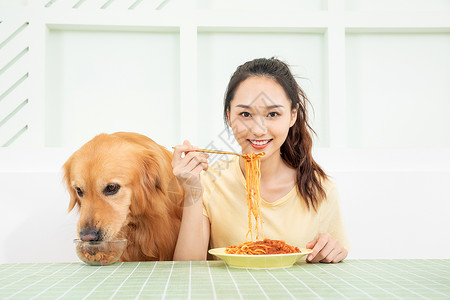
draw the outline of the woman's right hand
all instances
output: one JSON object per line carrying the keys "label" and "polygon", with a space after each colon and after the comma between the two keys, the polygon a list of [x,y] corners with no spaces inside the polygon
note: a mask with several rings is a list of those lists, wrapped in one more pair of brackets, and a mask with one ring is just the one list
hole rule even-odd
{"label": "woman's right hand", "polygon": [[210,156],[206,153],[196,152],[197,147],[191,145],[189,141],[185,140],[182,145],[175,146],[174,149],[172,164],[173,172],[181,186],[182,186],[185,192],[185,206],[201,199],[202,193],[202,186],[200,180],[200,174],[202,170],[206,171],[208,167],[208,163],[207,158]]}

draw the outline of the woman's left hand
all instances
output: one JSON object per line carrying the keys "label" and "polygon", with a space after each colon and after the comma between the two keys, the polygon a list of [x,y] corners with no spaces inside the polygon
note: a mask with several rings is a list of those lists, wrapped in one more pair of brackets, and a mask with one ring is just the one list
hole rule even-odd
{"label": "woman's left hand", "polygon": [[305,247],[314,251],[307,256],[307,262],[313,263],[317,262],[328,263],[336,263],[341,261],[347,257],[348,251],[342,246],[338,240],[333,237],[328,233],[321,234],[317,239],[310,242]]}

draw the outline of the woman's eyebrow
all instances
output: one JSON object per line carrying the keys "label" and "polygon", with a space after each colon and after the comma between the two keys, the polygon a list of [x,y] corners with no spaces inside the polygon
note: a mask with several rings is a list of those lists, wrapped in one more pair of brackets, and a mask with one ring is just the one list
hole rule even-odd
{"label": "woman's eyebrow", "polygon": [[248,105],[239,104],[234,107],[236,107],[248,109],[252,107]]}
{"label": "woman's eyebrow", "polygon": [[[284,106],[282,105],[271,105],[267,106],[257,106],[260,108],[272,109],[277,108],[284,108]],[[253,107],[249,105],[239,104],[234,107],[236,107],[248,109],[252,108]]]}
{"label": "woman's eyebrow", "polygon": [[265,107],[268,109],[280,108],[284,108],[284,106],[282,105],[270,105]]}

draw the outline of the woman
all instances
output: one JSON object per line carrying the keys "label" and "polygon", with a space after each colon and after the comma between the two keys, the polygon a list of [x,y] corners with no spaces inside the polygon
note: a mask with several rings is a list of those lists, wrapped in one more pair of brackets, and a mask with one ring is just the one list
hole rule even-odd
{"label": "woman", "polygon": [[[307,121],[307,108],[308,100],[285,63],[275,58],[264,59],[250,61],[238,67],[229,82],[224,101],[224,118],[242,149],[242,154],[265,152],[261,160],[261,186],[263,233],[265,238],[284,240],[290,245],[311,248],[312,252],[307,258],[307,262],[340,262],[347,256],[349,243],[341,217],[337,192],[335,186],[311,156],[312,139],[309,131],[313,132]],[[239,157],[224,160],[208,169],[208,155],[195,151],[195,147],[186,140],[183,144],[175,147],[172,166],[174,173],[185,190],[185,203],[182,222],[174,256],[174,260],[206,260],[208,247],[216,248],[239,244],[244,241],[248,228],[248,219],[246,197],[244,159]]]}

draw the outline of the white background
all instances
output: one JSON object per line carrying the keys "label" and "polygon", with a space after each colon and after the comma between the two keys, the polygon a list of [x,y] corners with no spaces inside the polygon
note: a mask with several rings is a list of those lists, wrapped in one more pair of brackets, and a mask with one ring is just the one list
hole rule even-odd
{"label": "white background", "polygon": [[288,62],[313,104],[312,124],[318,135],[315,140],[315,158],[338,184],[344,216],[352,244],[351,258],[449,258],[450,198],[446,188],[450,179],[450,2],[445,0],[423,1],[376,1],[356,0],[278,1],[275,8],[272,1],[155,1],[107,0],[2,1],[0,7],[0,147],[0,185],[0,262],[77,261],[72,240],[75,236],[76,213],[67,214],[68,196],[61,182],[61,166],[71,153],[100,132],[135,131],[146,135],[168,148],[188,139],[198,146],[237,150],[222,123],[222,100],[228,80],[238,65],[254,58],[276,56]]}

